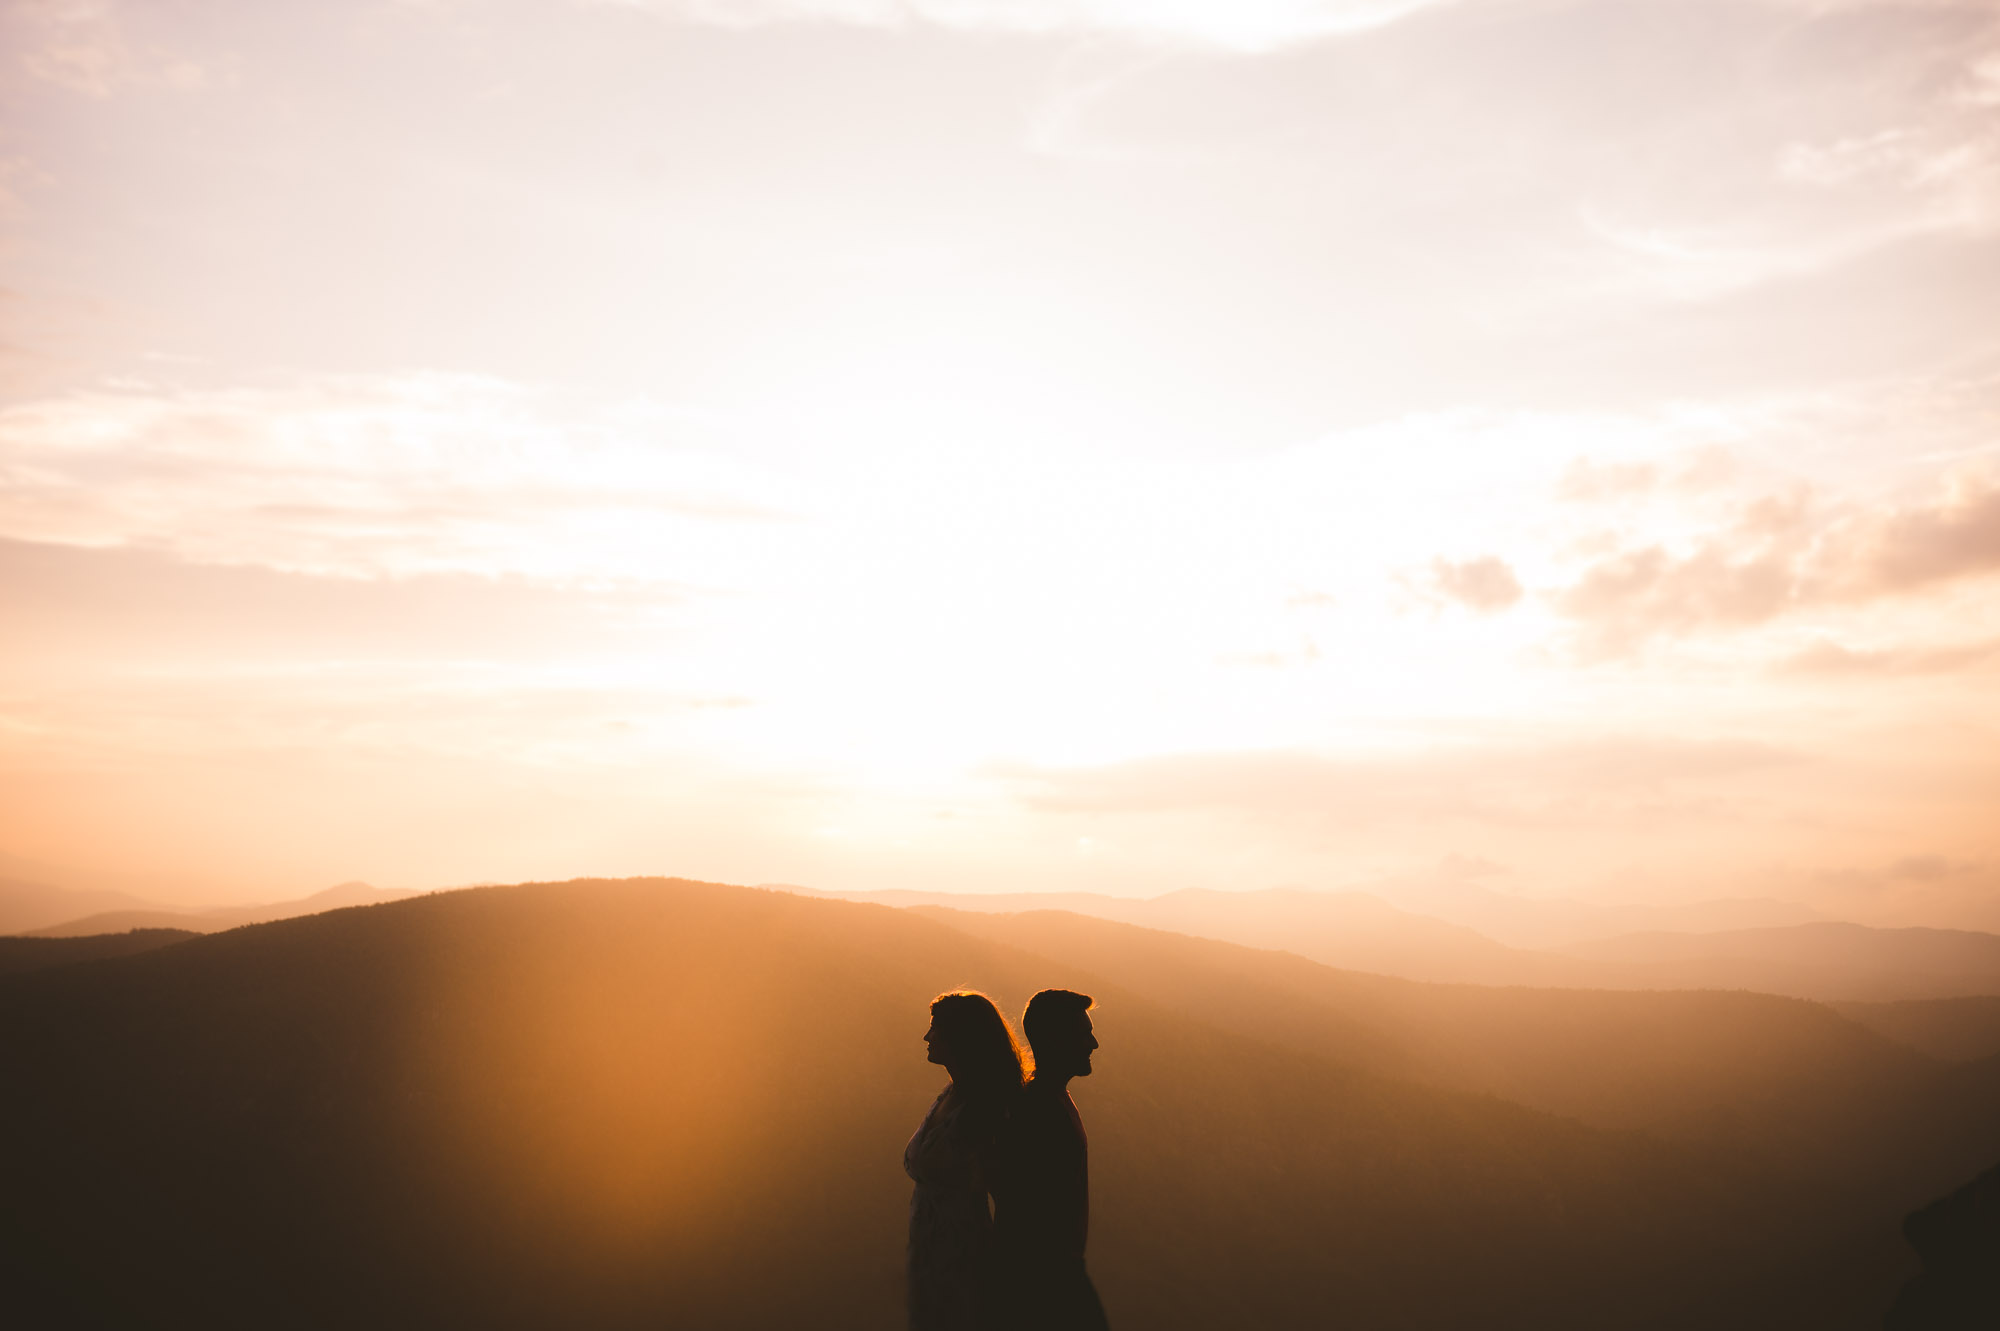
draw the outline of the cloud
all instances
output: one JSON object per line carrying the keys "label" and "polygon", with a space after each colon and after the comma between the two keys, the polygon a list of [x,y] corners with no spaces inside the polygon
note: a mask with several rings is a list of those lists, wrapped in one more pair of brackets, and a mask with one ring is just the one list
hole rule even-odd
{"label": "cloud", "polygon": [[1622,648],[1656,634],[1763,623],[1779,614],[1797,599],[1793,562],[1779,552],[1736,556],[1719,543],[1707,545],[1684,557],[1675,557],[1659,546],[1623,552],[1594,563],[1580,579],[1557,596],[1556,607],[1564,615],[1593,626],[1603,647]]}
{"label": "cloud", "polygon": [[1688,553],[1676,555],[1660,544],[1618,551],[1592,562],[1575,582],[1553,595],[1556,612],[1589,628],[1588,650],[1597,655],[1623,652],[1656,635],[1761,624],[1784,612],[1800,599],[1800,559],[1805,546],[1806,497],[1768,499],[1745,507],[1730,528],[1697,542]]}
{"label": "cloud", "polygon": [[[1822,906],[1830,895],[1813,875],[1860,863],[1885,863],[1920,850],[1959,860],[1992,856],[1989,810],[1976,793],[1991,786],[1993,762],[1974,731],[1954,731],[1940,750],[1912,743],[1908,724],[1860,730],[1816,709],[1792,738],[1768,715],[1735,716],[1709,731],[1676,738],[1668,731],[1607,733],[1600,715],[1596,733],[1431,727],[1426,746],[1345,753],[1336,750],[1188,751],[1096,765],[1011,764],[987,769],[995,790],[1055,826],[1157,851],[1160,881],[1185,882],[1196,875],[1196,846],[1227,845],[1233,859],[1207,862],[1213,881],[1238,888],[1273,881],[1359,884],[1374,876],[1419,873],[1435,879],[1440,855],[1455,847],[1509,868],[1514,890],[1531,896],[1556,891],[1627,901],[1767,894],[1773,875],[1800,875],[1798,890],[1772,893]],[[1662,726],[1694,719],[1686,709],[1660,714]],[[1760,739],[1729,737],[1748,725],[1764,732]]]}
{"label": "cloud", "polygon": [[16,0],[5,15],[6,25],[18,29],[20,65],[36,80],[101,99],[127,87],[157,87],[181,90],[199,89],[209,81],[212,71],[194,59],[132,36],[129,9],[115,0]]}
{"label": "cloud", "polygon": [[2000,861],[1921,852],[1869,867],[1835,870],[1812,875],[1799,886],[1849,918],[1885,926],[1926,926],[2000,932]]}
{"label": "cloud", "polygon": [[[1695,304],[1770,287],[1776,296],[1878,257],[1952,239],[1981,243],[2000,226],[2000,104],[1991,97],[1991,72],[2000,53],[2000,17],[1989,3],[1922,5],[1866,0],[1852,4],[1800,3],[1795,16],[1769,4],[1724,6],[1707,12],[1740,41],[1748,24],[1764,24],[1757,44],[1767,62],[1759,79],[1717,92],[1737,103],[1732,114],[1710,117],[1688,104],[1682,129],[1664,134],[1648,156],[1644,175],[1583,197],[1578,217],[1610,261],[1624,263],[1617,285]],[[1704,154],[1699,172],[1687,172],[1689,150]]]}
{"label": "cloud", "polygon": [[1877,527],[1861,561],[1861,592],[1893,594],[1963,577],[1980,575],[2000,570],[2000,482],[1966,480],[1938,505],[1904,510],[1891,515]]}
{"label": "cloud", "polygon": [[[24,209],[26,188],[30,183],[40,183],[47,181],[47,173],[38,168],[23,155],[0,156],[0,222],[10,221],[18,217]],[[20,293],[0,287],[0,304],[12,305],[19,301]]]}
{"label": "cloud", "polygon": [[1774,669],[1780,675],[1846,678],[1919,676],[1952,673],[1977,667],[2000,658],[2000,638],[1967,644],[1878,650],[1854,650],[1824,638],[1809,647],[1781,660]]}
{"label": "cloud", "polygon": [[1672,461],[1601,462],[1587,456],[1574,459],[1557,480],[1556,497],[1560,502],[1578,504],[1606,503],[1650,495],[1664,487],[1687,495],[1712,490],[1727,482],[1735,472],[1736,464],[1728,450],[1713,446],[1698,449]]}
{"label": "cloud", "polygon": [[1961,476],[1940,501],[1905,505],[1877,515],[1849,507],[1818,506],[1805,494],[1763,500],[1742,510],[1733,525],[1700,538],[1680,554],[1659,543],[1617,551],[1596,560],[1551,599],[1556,612],[1587,629],[1586,649],[1602,655],[1630,651],[1652,637],[1758,626],[1800,609],[1857,605],[1923,593],[1943,585],[2000,573],[2000,484],[1986,476]]}
{"label": "cloud", "polygon": [[150,383],[126,383],[0,409],[0,534],[23,540],[87,546],[141,546],[209,564],[261,564],[282,570],[352,577],[452,572],[583,581],[686,581],[689,527],[766,523],[783,515],[769,500],[784,484],[701,444],[703,427],[654,403],[585,404],[491,377],[423,374],[398,376],[307,376],[252,387],[188,389]]}
{"label": "cloud", "polygon": [[754,26],[784,22],[828,23],[881,28],[929,26],[958,31],[1035,35],[1105,34],[1250,51],[1261,50],[1382,26],[1415,12],[1454,0],[599,0],[657,11],[687,20],[724,26]]}
{"label": "cloud", "polygon": [[1659,467],[1650,463],[1600,463],[1588,458],[1578,458],[1568,466],[1558,481],[1557,498],[1563,502],[1578,503],[1600,502],[1650,492],[1659,482]]}
{"label": "cloud", "polygon": [[513,579],[447,573],[383,579],[316,576],[260,568],[194,564],[156,551],[33,544],[0,538],[0,619],[9,624],[13,665],[30,660],[145,663],[150,670],[169,662],[227,660],[233,669],[255,660],[359,661],[561,657],[645,644],[636,634],[651,616],[680,602],[671,589],[652,586],[581,595]]}
{"label": "cloud", "polygon": [[1442,597],[1477,612],[1490,613],[1507,609],[1522,600],[1523,589],[1513,570],[1507,563],[1495,556],[1484,556],[1461,562],[1438,559],[1433,561],[1430,572],[1430,586]]}
{"label": "cloud", "polygon": [[1467,856],[1454,851],[1445,855],[1435,868],[1438,876],[1447,880],[1462,881],[1505,875],[1511,872],[1510,866],[1476,855]]}
{"label": "cloud", "polygon": [[1391,756],[1342,758],[1298,751],[1178,754],[1093,767],[1061,768],[997,765],[990,773],[1012,787],[1029,807],[1042,812],[1119,813],[1229,812],[1256,817],[1303,817],[1331,827],[1458,818],[1507,825],[1575,824],[1671,806],[1687,813],[1707,806],[1687,795],[1689,786],[1796,765],[1804,756],[1788,749],[1760,743],[1615,737],[1569,744],[1472,746]]}

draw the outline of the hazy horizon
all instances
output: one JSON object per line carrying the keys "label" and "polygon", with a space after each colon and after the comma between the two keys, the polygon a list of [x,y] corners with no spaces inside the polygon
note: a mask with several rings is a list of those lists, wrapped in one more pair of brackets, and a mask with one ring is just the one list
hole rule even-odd
{"label": "hazy horizon", "polygon": [[1442,881],[1609,904],[1766,897],[1860,923],[2000,929],[2000,322],[2000,3],[1867,0],[1211,0],[374,0],[331,8],[224,0],[5,0],[0,35],[0,859],[189,906],[288,900],[352,879],[395,888],[646,873],[840,890],[1167,892]]}
{"label": "hazy horizon", "polygon": [[[901,1324],[912,1187],[899,1153],[950,1071],[925,1060],[926,1005],[942,988],[977,987],[1010,1015],[1051,984],[1091,993],[1098,1051],[1070,1088],[1089,1133],[1089,1268],[1115,1327],[1632,1328],[1922,1328],[1982,1323],[1902,1317],[1952,1294],[1953,1254],[1902,1225],[2000,1181],[2000,997],[1830,1005],[1744,990],[1486,988],[1359,974],[1283,953],[1070,914],[907,910],[693,882],[631,880],[522,885],[431,895],[196,937],[0,938],[0,1050],[15,1075],[0,1102],[0,1138],[16,1142],[0,1207],[0,1276],[36,1326],[554,1325],[879,1328]],[[1993,975],[2000,938],[1975,938]]]}

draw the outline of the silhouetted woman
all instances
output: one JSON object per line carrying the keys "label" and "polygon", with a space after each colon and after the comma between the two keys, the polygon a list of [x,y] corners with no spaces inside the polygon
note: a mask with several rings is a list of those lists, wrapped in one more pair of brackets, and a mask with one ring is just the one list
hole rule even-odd
{"label": "silhouetted woman", "polygon": [[906,1148],[903,1165],[915,1184],[911,1204],[908,1247],[909,1323],[912,1331],[971,1331],[986,1325],[994,1271],[988,1189],[989,1166],[999,1130],[1024,1077],[1020,1047],[1003,1016],[983,993],[953,992],[938,996],[930,1005],[931,1025],[925,1036],[929,1062],[944,1066],[951,1077]]}

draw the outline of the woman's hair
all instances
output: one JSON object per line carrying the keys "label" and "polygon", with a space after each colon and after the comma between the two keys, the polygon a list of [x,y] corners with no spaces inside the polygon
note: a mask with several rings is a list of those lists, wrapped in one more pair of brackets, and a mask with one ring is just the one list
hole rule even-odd
{"label": "woman's hair", "polygon": [[1019,1089],[1025,1078],[1022,1048],[1006,1020],[989,997],[975,990],[957,990],[938,995],[931,1003],[930,1013],[951,1051],[954,1082],[966,1094],[980,1098],[1004,1095]]}

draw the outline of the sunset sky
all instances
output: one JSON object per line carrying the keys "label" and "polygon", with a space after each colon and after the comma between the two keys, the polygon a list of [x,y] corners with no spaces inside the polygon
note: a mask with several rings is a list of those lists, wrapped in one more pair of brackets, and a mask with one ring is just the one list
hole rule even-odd
{"label": "sunset sky", "polygon": [[0,42],[0,876],[112,884],[172,903],[276,900],[356,877],[389,887],[639,872],[856,889],[1160,891],[1447,880],[1618,903],[1771,896],[1845,919],[2000,927],[2000,1],[1536,0],[10,0]]}

